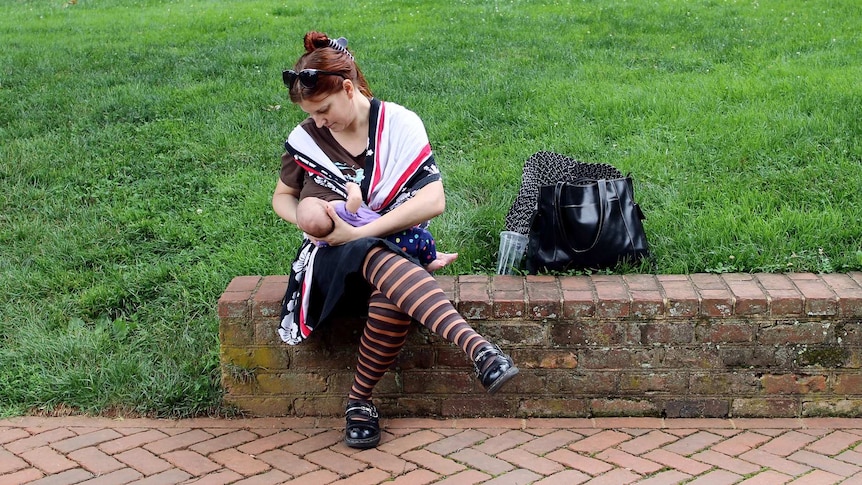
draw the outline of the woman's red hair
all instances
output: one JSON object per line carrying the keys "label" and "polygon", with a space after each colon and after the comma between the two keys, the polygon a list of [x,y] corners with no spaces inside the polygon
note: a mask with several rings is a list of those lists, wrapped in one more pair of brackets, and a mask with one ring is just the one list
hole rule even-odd
{"label": "woman's red hair", "polygon": [[[332,46],[332,42],[326,34],[312,31],[305,34],[304,43],[306,53],[301,56],[294,66],[294,70],[298,72],[304,69],[316,69],[340,73],[352,81],[363,95],[369,98],[373,96],[364,76],[350,54],[346,51],[346,47],[342,50]],[[327,95],[342,89],[343,79],[338,76],[320,75],[314,88],[305,87],[298,81],[289,90],[291,102],[297,103],[306,99],[312,99],[318,96]]]}

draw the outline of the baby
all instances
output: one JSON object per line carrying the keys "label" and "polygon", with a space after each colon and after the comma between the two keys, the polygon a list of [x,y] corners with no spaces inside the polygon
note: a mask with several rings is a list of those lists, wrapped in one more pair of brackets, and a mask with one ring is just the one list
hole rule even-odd
{"label": "baby", "polygon": [[[437,252],[435,240],[428,230],[417,227],[413,227],[384,238],[394,243],[409,255],[417,258],[427,271],[432,272],[438,270],[455,261],[459,253],[449,253]],[[331,233],[334,228],[335,223],[326,212],[326,208],[329,202],[315,197],[304,197],[297,207],[297,226],[312,238],[322,238]],[[346,201],[335,201],[331,203],[339,217],[354,227],[362,226],[380,217],[380,215],[362,204],[361,190],[358,184],[349,181],[346,185],[348,195]]]}

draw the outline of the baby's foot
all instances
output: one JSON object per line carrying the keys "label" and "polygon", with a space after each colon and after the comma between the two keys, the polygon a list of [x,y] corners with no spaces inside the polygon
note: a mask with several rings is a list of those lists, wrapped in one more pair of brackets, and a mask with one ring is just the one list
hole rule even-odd
{"label": "baby's foot", "polygon": [[430,273],[438,270],[454,262],[458,257],[458,253],[449,253],[437,252],[437,258],[431,262],[426,266],[426,270]]}

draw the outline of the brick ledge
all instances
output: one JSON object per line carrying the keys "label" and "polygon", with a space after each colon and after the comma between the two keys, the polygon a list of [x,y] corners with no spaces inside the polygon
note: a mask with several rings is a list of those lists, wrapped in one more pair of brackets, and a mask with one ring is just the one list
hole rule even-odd
{"label": "brick ledge", "polygon": [[[862,417],[862,271],[843,274],[741,274],[541,276],[437,276],[439,284],[471,325],[507,350],[522,369],[518,378],[491,399],[472,377],[471,368],[460,350],[418,325],[397,363],[376,389],[375,400],[386,416],[569,418],[646,416],[676,418],[763,418]],[[288,276],[239,276],[228,285],[218,304],[221,368],[226,402],[257,416],[340,416],[352,377],[362,320],[343,321],[297,346],[283,345],[275,331]]]}
{"label": "brick ledge", "polygon": [[[786,317],[823,316],[850,318],[862,316],[862,272],[828,274],[790,273],[658,275],[643,274],[574,276],[567,277],[541,276],[478,275],[436,276],[438,282],[462,315],[469,320],[481,320],[494,318],[552,319],[591,318],[663,318],[754,316]],[[219,315],[225,317],[251,310],[259,316],[272,316],[281,309],[273,307],[282,298],[288,276],[240,276],[231,281],[219,301]],[[251,301],[252,309],[246,306]]]}

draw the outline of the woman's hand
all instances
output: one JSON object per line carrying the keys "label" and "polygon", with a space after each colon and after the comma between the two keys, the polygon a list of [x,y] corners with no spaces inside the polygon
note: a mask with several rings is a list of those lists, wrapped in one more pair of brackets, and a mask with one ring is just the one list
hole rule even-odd
{"label": "woman's hand", "polygon": [[319,239],[331,246],[338,246],[363,237],[360,231],[355,227],[351,225],[338,216],[332,204],[328,203],[326,206],[326,213],[334,221],[333,229],[326,237]]}

